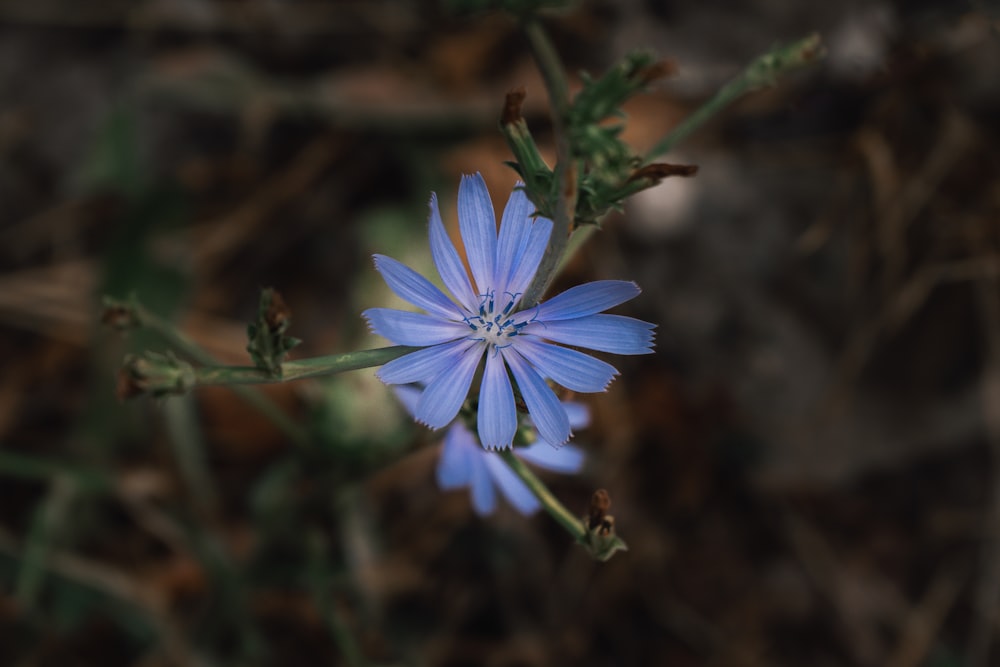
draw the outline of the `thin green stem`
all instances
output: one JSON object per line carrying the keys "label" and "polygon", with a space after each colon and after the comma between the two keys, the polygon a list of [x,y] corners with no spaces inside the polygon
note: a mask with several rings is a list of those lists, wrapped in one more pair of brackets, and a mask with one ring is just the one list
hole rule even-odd
{"label": "thin green stem", "polygon": [[648,161],[667,153],[724,108],[746,93],[775,83],[777,77],[791,70],[813,62],[823,53],[819,36],[814,34],[792,44],[774,49],[756,59],[738,76],[724,86],[709,100],[672,130],[669,134],[646,153],[645,160]]}
{"label": "thin green stem", "polygon": [[537,64],[542,75],[549,95],[555,122],[561,125],[565,121],[569,108],[569,88],[565,70],[554,46],[541,22],[536,18],[529,18],[524,25],[524,30],[528,39]]}
{"label": "thin green stem", "polygon": [[500,456],[508,466],[529,488],[535,495],[549,514],[578,542],[582,544],[587,544],[587,533],[580,518],[575,516],[551,494],[548,489],[521,460],[514,455],[513,450],[508,449],[499,452]]}
{"label": "thin green stem", "polygon": [[[173,324],[156,315],[137,303],[134,308],[134,314],[139,325],[151,329],[185,354],[199,363],[209,365],[218,364],[217,360],[178,330]],[[295,443],[301,445],[307,444],[310,438],[308,432],[294,421],[272,401],[258,391],[251,388],[234,386],[233,391],[243,400],[255,409],[278,428]]]}
{"label": "thin green stem", "polygon": [[167,430],[170,436],[181,474],[197,510],[214,519],[218,518],[219,502],[213,477],[206,455],[206,450],[201,431],[197,422],[195,403],[192,396],[179,396],[168,399],[164,406]]}
{"label": "thin green stem", "polygon": [[78,490],[72,480],[64,476],[56,476],[50,481],[48,493],[44,501],[35,508],[28,535],[24,546],[21,564],[18,572],[14,589],[15,596],[21,604],[28,608],[33,608],[38,601],[45,580],[49,555],[76,499]]}
{"label": "thin green stem", "polygon": [[526,21],[524,28],[537,64],[541,72],[549,95],[558,160],[553,174],[558,194],[554,208],[553,227],[547,246],[535,276],[522,297],[522,304],[526,307],[532,307],[540,301],[555,274],[561,258],[565,252],[575,216],[577,193],[577,172],[573,159],[566,125],[570,106],[568,86],[565,70],[545,29],[537,19],[532,18]]}
{"label": "thin green stem", "polygon": [[264,370],[254,367],[222,366],[206,366],[194,369],[194,383],[199,386],[212,385],[233,385],[278,383],[307,378],[332,375],[344,372],[382,365],[419,348],[403,346],[392,346],[285,362],[282,366],[282,375],[278,377]]}

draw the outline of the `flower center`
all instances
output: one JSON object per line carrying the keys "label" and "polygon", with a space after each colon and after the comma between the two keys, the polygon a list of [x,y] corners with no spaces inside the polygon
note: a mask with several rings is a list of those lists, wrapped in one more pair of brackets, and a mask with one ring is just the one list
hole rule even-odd
{"label": "flower center", "polygon": [[512,313],[519,294],[505,293],[503,301],[495,299],[495,294],[491,291],[482,297],[479,307],[478,314],[467,317],[465,321],[473,332],[469,337],[478,340],[482,340],[489,346],[501,348],[511,345],[510,339],[518,334],[528,322],[516,323]]}

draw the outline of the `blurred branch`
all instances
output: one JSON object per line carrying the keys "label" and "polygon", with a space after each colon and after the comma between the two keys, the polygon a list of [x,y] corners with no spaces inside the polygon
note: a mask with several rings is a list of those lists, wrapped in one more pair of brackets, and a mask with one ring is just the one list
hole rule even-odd
{"label": "blurred branch", "polygon": [[644,90],[649,82],[670,74],[676,69],[671,61],[654,61],[651,55],[638,50],[599,78],[585,77],[583,90],[570,100],[565,70],[545,29],[535,16],[524,19],[524,30],[548,91],[557,155],[555,170],[549,170],[539,156],[519,110],[525,96],[522,88],[508,93],[500,126],[517,161],[510,164],[524,180],[526,191],[540,215],[553,219],[553,230],[535,276],[521,300],[528,308],[538,303],[567,255],[569,237],[577,228],[595,225],[613,208],[618,209],[626,198],[673,176],[689,177],[697,173],[697,166],[653,163],[652,159],[667,152],[724,108],[747,92],[775,83],[778,76],[816,60],[822,53],[820,38],[815,34],[785,47],[776,48],[753,61],[744,71],[677,127],[643,157],[636,156],[618,137],[622,127],[606,121],[620,115],[620,107],[628,98]]}
{"label": "blurred branch", "polygon": [[265,3],[248,3],[235,0],[216,0],[209,9],[197,3],[121,2],[95,2],[31,3],[14,0],[0,3],[0,23],[22,25],[84,29],[122,29],[136,31],[176,31],[199,34],[222,33],[258,33],[272,35],[277,29],[293,34],[311,35],[354,36],[376,24],[381,34],[386,36],[415,34],[421,30],[420,15],[415,12],[386,11],[386,3],[361,0],[333,4],[321,1],[309,1],[275,7]]}
{"label": "blurred branch", "polygon": [[745,94],[775,84],[778,77],[796,69],[812,63],[822,56],[824,52],[819,35],[814,34],[789,45],[776,48],[757,58],[736,78],[725,85],[709,100],[672,130],[667,136],[646,153],[646,159],[650,160],[667,153],[724,108]]}

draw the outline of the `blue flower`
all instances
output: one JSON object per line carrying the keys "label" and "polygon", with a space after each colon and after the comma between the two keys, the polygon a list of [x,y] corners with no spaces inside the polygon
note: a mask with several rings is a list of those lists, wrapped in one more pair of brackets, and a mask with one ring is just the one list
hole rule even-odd
{"label": "blue flower", "polygon": [[[478,443],[474,434],[461,421],[456,421],[446,432],[436,472],[437,481],[442,490],[469,488],[474,510],[481,516],[491,515],[496,508],[498,491],[520,514],[530,515],[542,506],[534,494],[510,469],[495,452],[485,450]],[[515,455],[529,463],[546,470],[567,474],[578,473],[584,463],[584,453],[572,444],[556,447],[539,439],[531,446],[514,448]],[[583,404],[564,401],[563,406],[567,413],[573,428],[585,428],[589,422],[589,412]],[[396,393],[411,415],[419,399],[420,390],[410,386],[398,387]]]}
{"label": "blue flower", "polygon": [[427,312],[417,313],[385,308],[370,308],[363,313],[372,331],[397,344],[424,348],[386,363],[376,375],[387,385],[419,383],[425,387],[413,413],[416,420],[432,428],[443,428],[453,420],[467,397],[473,378],[485,357],[478,403],[478,430],[481,443],[489,449],[510,447],[518,425],[511,374],[542,439],[557,446],[567,441],[572,433],[568,415],[546,380],[578,392],[602,392],[617,374],[615,367],[581,352],[554,343],[619,354],[651,353],[654,325],[633,318],[601,313],[640,294],[637,284],[627,281],[603,280],[576,286],[537,306],[519,309],[521,295],[534,277],[552,231],[552,221],[532,215],[534,208],[521,188],[514,188],[503,213],[498,237],[492,203],[481,175],[462,178],[458,196],[459,223],[474,286],[444,228],[435,195],[430,200],[429,238],[434,263],[453,300],[417,272],[386,256],[374,255],[376,267],[395,294]]}

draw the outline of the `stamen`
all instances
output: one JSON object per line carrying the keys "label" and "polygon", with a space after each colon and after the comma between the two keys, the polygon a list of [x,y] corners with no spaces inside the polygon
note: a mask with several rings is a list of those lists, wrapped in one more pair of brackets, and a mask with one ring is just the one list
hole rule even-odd
{"label": "stamen", "polygon": [[477,338],[468,339],[483,342],[495,350],[510,346],[511,342],[501,343],[518,334],[519,330],[528,323],[516,323],[516,318],[509,315],[513,310],[520,293],[503,292],[509,298],[506,302],[502,311],[496,313],[495,308],[497,304],[494,291],[490,290],[480,296],[481,300],[478,311],[478,316],[470,315],[463,319],[470,328],[481,336]]}
{"label": "stamen", "polygon": [[502,311],[502,315],[507,315],[511,311],[515,304],[518,297],[519,297],[520,293],[514,294],[508,293],[510,292],[505,292],[505,294],[510,294],[511,299]]}

